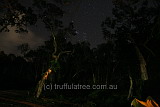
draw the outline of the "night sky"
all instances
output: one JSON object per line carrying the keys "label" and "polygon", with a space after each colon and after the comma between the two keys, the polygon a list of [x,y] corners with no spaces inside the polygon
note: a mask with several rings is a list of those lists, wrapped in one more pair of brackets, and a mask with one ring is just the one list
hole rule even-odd
{"label": "night sky", "polygon": [[[111,16],[112,14],[112,9],[113,5],[112,4],[112,0],[76,0],[72,2],[65,5],[66,6],[62,8],[65,12],[63,19],[62,18],[64,26],[67,26],[72,20],[74,23],[75,29],[77,30],[77,34],[76,36],[69,39],[73,43],[85,41],[89,41],[91,45],[91,48],[96,47],[96,45],[105,42],[103,38],[103,35],[101,31],[101,23],[107,16]],[[37,23],[38,27],[33,26],[29,28],[29,33],[27,34],[20,34],[14,33],[13,28],[12,29],[9,33],[1,33],[0,40],[0,50],[2,50],[6,53],[10,53],[19,54],[19,52],[17,50],[17,46],[23,43],[29,43],[31,49],[35,49],[39,46],[44,44],[44,40],[45,41],[49,39],[49,34],[44,27],[42,23]]]}

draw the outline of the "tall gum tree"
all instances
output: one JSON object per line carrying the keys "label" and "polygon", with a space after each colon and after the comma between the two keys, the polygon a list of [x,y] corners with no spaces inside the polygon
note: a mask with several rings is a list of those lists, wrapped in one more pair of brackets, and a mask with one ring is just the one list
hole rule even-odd
{"label": "tall gum tree", "polygon": [[70,1],[66,0],[58,0],[60,1],[55,0],[51,2],[52,1],[42,0],[32,0],[32,6],[25,6],[17,0],[1,0],[0,3],[0,12],[1,10],[0,17],[0,31],[3,32],[9,32],[11,27],[15,27],[16,28],[15,31],[17,33],[25,32],[27,33],[28,32],[27,28],[31,25],[34,25],[39,21],[43,22],[46,28],[50,33],[51,34],[51,38],[53,41],[53,50],[51,50],[52,54],[52,58],[50,60],[50,65],[42,77],[39,81],[36,88],[35,96],[37,99],[40,95],[42,91],[42,89],[45,83],[45,81],[48,77],[48,75],[54,72],[56,72],[59,67],[59,65],[58,60],[61,55],[66,53],[70,53],[72,51],[65,51],[61,49],[59,49],[59,47],[57,44],[58,33],[61,31],[63,31],[66,35],[75,34],[73,26],[73,23],[70,23],[70,26],[67,28],[63,28],[61,18],[63,17],[63,13],[64,13],[58,6],[58,5],[62,5]]}
{"label": "tall gum tree", "polygon": [[[105,21],[102,22],[102,29],[104,36],[105,40],[111,41],[116,44],[116,48],[118,51],[119,55],[117,54],[118,57],[117,60],[122,63],[125,63],[125,69],[127,69],[129,77],[130,82],[130,86],[129,90],[128,99],[133,96],[133,84],[137,84],[132,81],[139,81],[138,83],[140,84],[147,80],[148,80],[148,75],[146,65],[147,67],[147,57],[150,56],[155,56],[154,52],[148,47],[148,43],[156,36],[154,35],[153,34],[153,29],[155,26],[155,22],[157,15],[155,11],[156,10],[158,10],[158,8],[153,7],[151,1],[147,0],[137,1],[139,0],[113,0],[114,7],[112,11],[113,16],[112,18],[108,17],[107,17]],[[147,53],[142,52],[145,50]],[[133,67],[136,70],[132,70]],[[136,93],[137,95],[139,94],[140,96],[140,93]],[[138,79],[141,78],[141,80]],[[141,87],[141,86],[142,85],[138,86]]]}

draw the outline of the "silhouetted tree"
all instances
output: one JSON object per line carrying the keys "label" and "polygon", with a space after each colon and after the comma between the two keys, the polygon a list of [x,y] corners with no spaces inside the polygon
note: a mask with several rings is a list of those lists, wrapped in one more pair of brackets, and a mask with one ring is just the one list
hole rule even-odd
{"label": "silhouetted tree", "polygon": [[[140,1],[136,0],[129,0],[131,1],[123,0],[115,0],[113,1],[114,7],[112,11],[113,15],[113,17],[111,18],[107,17],[105,21],[102,24],[102,30],[104,34],[104,38],[108,41],[111,41],[116,44],[116,51],[118,52],[117,56],[117,62],[121,63],[123,67],[128,73],[130,80],[130,87],[128,97],[132,96],[133,80],[137,81],[137,84],[141,84],[141,80],[139,79],[140,75],[142,80],[148,80],[147,68],[147,61],[150,56],[155,56],[153,50],[148,47],[149,42],[153,39],[154,39],[156,35],[153,35],[153,27],[155,26],[155,22],[157,15],[155,11],[157,8],[151,6],[151,1],[145,0]],[[136,95],[140,95],[139,91]],[[139,73],[140,70],[141,74]],[[141,85],[138,86],[141,87]],[[135,88],[134,91],[136,90]]]}

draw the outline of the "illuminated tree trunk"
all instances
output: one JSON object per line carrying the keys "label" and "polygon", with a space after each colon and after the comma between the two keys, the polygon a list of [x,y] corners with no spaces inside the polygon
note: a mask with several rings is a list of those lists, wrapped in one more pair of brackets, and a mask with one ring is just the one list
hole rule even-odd
{"label": "illuminated tree trunk", "polygon": [[128,95],[127,99],[129,100],[130,97],[132,97],[132,95],[133,83],[132,77],[129,75],[130,82],[130,86]]}
{"label": "illuminated tree trunk", "polygon": [[39,98],[40,95],[42,91],[43,87],[45,83],[45,80],[47,80],[48,76],[52,71],[51,69],[48,69],[42,77],[42,78],[38,83],[36,89],[36,93],[35,97],[38,98]]}
{"label": "illuminated tree trunk", "polygon": [[136,50],[136,53],[138,57],[140,67],[141,77],[142,80],[148,80],[148,76],[146,66],[146,62],[143,56],[137,46],[135,46]]}
{"label": "illuminated tree trunk", "polygon": [[[148,80],[148,75],[146,67],[146,62],[142,54],[137,46],[135,46],[136,52],[137,58],[138,56],[140,70],[141,76],[141,78],[144,82],[144,80]],[[133,84],[133,80],[130,74],[129,76],[130,82],[130,86],[129,90],[128,97],[127,96],[128,100],[130,100],[128,99],[132,96]]]}

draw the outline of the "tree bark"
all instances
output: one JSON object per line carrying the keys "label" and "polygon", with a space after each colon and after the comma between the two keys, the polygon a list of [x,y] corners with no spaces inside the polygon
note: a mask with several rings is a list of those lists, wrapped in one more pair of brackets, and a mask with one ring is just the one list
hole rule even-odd
{"label": "tree bark", "polygon": [[137,56],[138,56],[139,63],[141,75],[141,79],[144,80],[148,80],[148,76],[146,66],[146,62],[142,54],[137,46],[135,46]]}
{"label": "tree bark", "polygon": [[42,77],[41,81],[40,79],[39,81],[36,88],[36,93],[35,97],[38,98],[39,98],[39,97],[42,92],[43,87],[45,83],[45,80],[47,80],[48,76],[52,71],[51,69],[48,69],[44,74]]}

